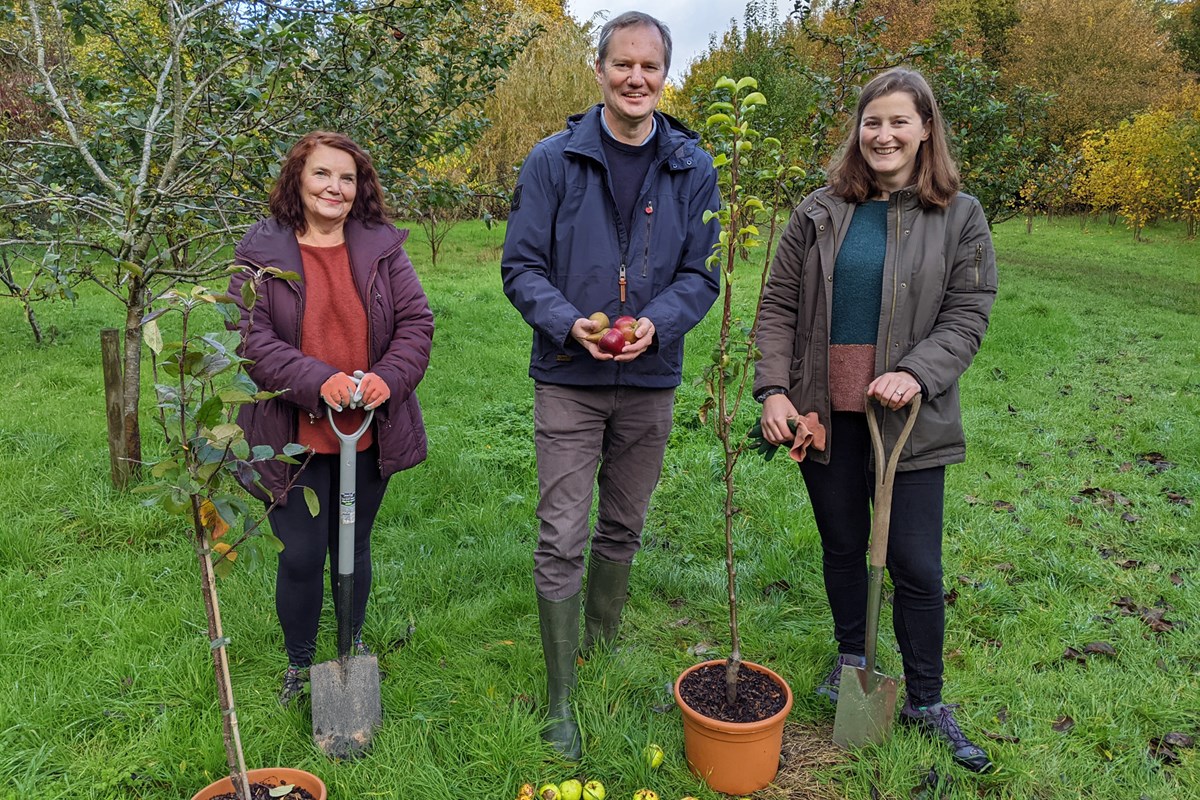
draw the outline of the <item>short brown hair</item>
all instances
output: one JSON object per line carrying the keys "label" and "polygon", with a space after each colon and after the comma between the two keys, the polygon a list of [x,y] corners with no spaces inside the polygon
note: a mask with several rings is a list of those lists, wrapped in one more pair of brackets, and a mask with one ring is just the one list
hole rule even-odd
{"label": "short brown hair", "polygon": [[944,123],[931,88],[919,72],[904,68],[895,68],[877,76],[864,86],[858,99],[854,124],[828,170],[828,185],[834,193],[851,202],[862,203],[878,195],[880,190],[875,174],[861,153],[859,135],[865,108],[876,98],[903,91],[912,98],[922,122],[930,125],[930,136],[919,144],[914,173],[916,192],[922,206],[945,208],[955,198],[960,186],[959,172],[949,150]]}
{"label": "short brown hair", "polygon": [[301,185],[303,170],[309,156],[317,147],[322,145],[341,150],[351,155],[356,165],[356,195],[348,216],[369,225],[390,223],[390,214],[384,203],[383,190],[378,175],[368,154],[350,138],[340,133],[315,130],[305,135],[293,145],[282,165],[279,176],[270,194],[269,207],[272,217],[301,234],[308,230],[301,197]]}

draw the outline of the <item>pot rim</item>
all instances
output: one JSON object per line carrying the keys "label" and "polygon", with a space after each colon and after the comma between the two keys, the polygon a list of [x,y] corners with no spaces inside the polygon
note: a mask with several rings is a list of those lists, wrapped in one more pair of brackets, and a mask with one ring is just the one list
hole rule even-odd
{"label": "pot rim", "polygon": [[728,722],[710,717],[689,706],[683,699],[680,693],[680,684],[686,676],[699,669],[711,665],[727,663],[728,658],[707,660],[693,665],[684,670],[677,678],[672,689],[676,702],[683,713],[699,720],[704,720],[707,724],[719,726],[744,733],[751,733],[777,725],[790,711],[793,705],[793,693],[788,683],[778,674],[766,666],[753,662],[742,660],[742,665],[766,675],[784,689],[786,697],[784,707],[769,718],[753,722]]}

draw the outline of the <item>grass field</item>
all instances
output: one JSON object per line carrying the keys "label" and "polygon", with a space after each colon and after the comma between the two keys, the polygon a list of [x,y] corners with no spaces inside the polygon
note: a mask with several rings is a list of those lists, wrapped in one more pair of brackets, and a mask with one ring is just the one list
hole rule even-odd
{"label": "grass field", "polygon": [[[795,465],[746,457],[740,469],[739,561],[743,654],[786,676],[796,695],[780,786],[756,797],[1182,799],[1200,787],[1200,748],[1152,744],[1171,734],[1200,735],[1200,253],[1175,229],[1149,230],[1141,245],[1124,229],[1065,220],[1024,232],[1023,220],[996,229],[1002,287],[983,349],[963,382],[969,461],[949,470],[946,522],[947,696],[1002,768],[983,778],[954,767],[946,751],[902,729],[884,746],[845,756],[825,747],[833,710],[811,692],[834,652],[815,530]],[[273,565],[238,570],[220,586],[240,720],[250,766],[294,765],[320,774],[336,798],[512,798],[521,783],[595,776],[620,800],[647,785],[664,799],[717,797],[687,773],[679,717],[666,688],[684,666],[728,652],[715,441],[695,420],[703,393],[692,384],[717,328],[712,316],[693,333],[667,460],[636,566],[620,650],[583,666],[576,701],[585,736],[585,759],[576,769],[555,761],[538,736],[545,687],[530,570],[536,502],[527,329],[500,292],[497,264],[503,231],[466,223],[454,231],[433,271],[419,242],[410,246],[438,320],[432,364],[420,391],[430,438],[429,462],[394,479],[375,531],[375,582],[365,637],[382,655],[385,722],[369,759],[332,764],[313,747],[307,708],[280,709],[275,699],[284,660],[273,604]],[[176,521],[109,487],[97,330],[120,319],[113,301],[86,289],[78,304],[38,309],[51,341],[36,347],[15,303],[0,305],[4,399],[0,414],[0,799],[182,798],[225,771],[195,563]],[[650,741],[667,750],[663,768],[651,773],[640,756]],[[327,608],[318,659],[334,653],[332,611]],[[900,663],[885,623],[884,670],[898,675]],[[154,429],[147,411],[144,436],[153,452]]]}

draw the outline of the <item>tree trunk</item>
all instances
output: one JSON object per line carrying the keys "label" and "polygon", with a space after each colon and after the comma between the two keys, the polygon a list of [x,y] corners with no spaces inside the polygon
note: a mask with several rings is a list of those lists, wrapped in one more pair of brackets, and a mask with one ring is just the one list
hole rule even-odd
{"label": "tree trunk", "polygon": [[124,330],[123,377],[121,408],[123,419],[125,453],[131,477],[140,477],[142,460],[140,428],[139,420],[141,363],[142,357],[141,320],[146,313],[147,298],[143,280],[131,276],[126,301],[126,316]]}

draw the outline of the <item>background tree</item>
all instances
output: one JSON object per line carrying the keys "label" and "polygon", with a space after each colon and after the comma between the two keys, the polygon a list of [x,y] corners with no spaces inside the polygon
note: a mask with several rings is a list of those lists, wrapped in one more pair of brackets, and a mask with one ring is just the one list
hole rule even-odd
{"label": "background tree", "polygon": [[1167,30],[1171,46],[1178,55],[1183,68],[1200,78],[1200,0],[1182,0],[1182,2],[1175,3],[1169,13]]}
{"label": "background tree", "polygon": [[710,38],[708,50],[691,64],[680,89],[680,95],[688,100],[691,109],[680,114],[690,126],[699,131],[707,117],[705,111],[712,87],[721,76],[730,75],[754,76],[762,93],[772,99],[769,105],[757,109],[755,126],[763,136],[779,140],[786,158],[807,163],[811,158],[812,138],[805,126],[797,123],[812,116],[818,101],[817,89],[799,65],[812,61],[816,50],[813,42],[804,33],[795,19],[778,20],[777,3],[764,0],[749,0],[742,23],[731,21],[730,28],[719,37],[715,34]]}
{"label": "background tree", "polygon": [[1168,50],[1157,20],[1147,6],[1134,0],[1022,0],[1019,10],[1020,20],[1011,31],[1009,52],[1002,65],[1007,85],[1023,84],[1056,96],[1046,118],[1051,141],[1064,143],[1088,130],[1107,128],[1176,92],[1183,81],[1178,56]]}
{"label": "background tree", "polygon": [[[12,221],[17,233],[4,242],[37,261],[48,251],[58,259],[58,268],[91,279],[116,298],[124,309],[123,439],[126,459],[141,461],[139,409],[141,358],[139,325],[152,299],[180,281],[195,281],[226,263],[229,245],[264,209],[265,196],[286,148],[303,133],[316,128],[339,128],[369,148],[388,186],[404,185],[410,165],[434,160],[476,138],[484,125],[479,109],[532,31],[505,32],[498,9],[475,9],[450,0],[378,6],[335,0],[289,5],[243,0],[152,0],[121,6],[62,0],[4,0],[16,23],[0,42],[0,49],[37,78],[31,89],[54,120],[34,137],[0,141],[0,214]],[[94,69],[98,53],[104,53],[103,69]],[[140,24],[148,14],[157,24]]]}
{"label": "background tree", "polygon": [[537,36],[512,64],[510,69],[483,106],[483,113],[491,124],[470,151],[471,181],[484,186],[496,186],[504,194],[515,186],[517,169],[537,141],[565,127],[567,116],[581,112],[601,99],[593,70],[595,51],[590,23],[581,24],[564,14],[553,15],[519,5],[512,20],[521,30],[536,24],[541,29]]}

